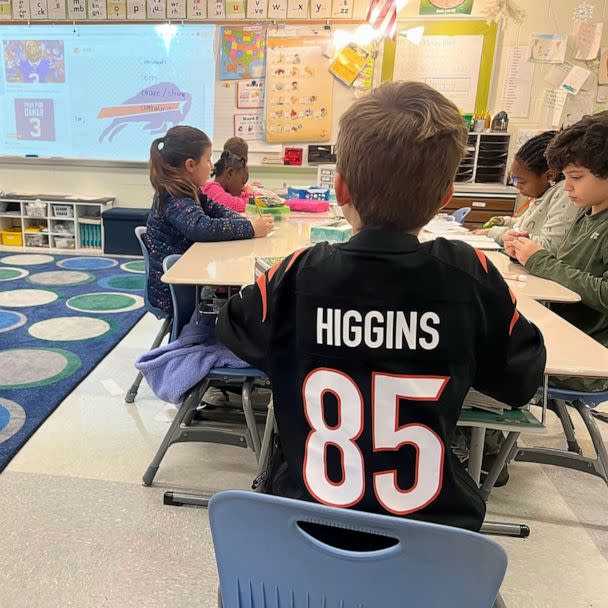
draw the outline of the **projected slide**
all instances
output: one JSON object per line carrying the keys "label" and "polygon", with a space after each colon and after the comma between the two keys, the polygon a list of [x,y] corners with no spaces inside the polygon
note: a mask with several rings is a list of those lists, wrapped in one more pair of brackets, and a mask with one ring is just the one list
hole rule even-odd
{"label": "projected slide", "polygon": [[79,26],[75,32],[73,26],[0,26],[1,55],[0,78],[0,153],[6,155],[117,160],[147,160],[151,141],[176,124],[187,124],[198,127],[213,138],[215,67],[213,26],[180,26],[164,24],[156,25]]}

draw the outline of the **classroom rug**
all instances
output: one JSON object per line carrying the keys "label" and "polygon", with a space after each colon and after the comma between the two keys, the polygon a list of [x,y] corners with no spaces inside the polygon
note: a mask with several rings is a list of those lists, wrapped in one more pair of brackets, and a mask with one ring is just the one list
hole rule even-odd
{"label": "classroom rug", "polygon": [[56,408],[117,344],[145,313],[143,294],[145,273],[143,261],[131,258],[1,253],[0,258],[0,472]]}

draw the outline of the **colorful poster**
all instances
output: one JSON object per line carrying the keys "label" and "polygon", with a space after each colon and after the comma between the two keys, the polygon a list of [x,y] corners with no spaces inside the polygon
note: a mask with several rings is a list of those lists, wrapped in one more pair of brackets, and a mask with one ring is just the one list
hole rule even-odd
{"label": "colorful poster", "polygon": [[470,15],[472,11],[474,0],[420,0],[420,15],[448,15],[455,14]]}
{"label": "colorful poster", "polygon": [[258,28],[242,28],[222,27],[220,34],[221,53],[220,58],[220,80],[233,80],[259,78],[264,76],[266,48],[265,31]]}
{"label": "colorful poster", "polygon": [[261,109],[264,107],[265,89],[265,83],[264,79],[255,79],[251,80],[239,80],[237,84],[237,108],[242,109]]}
{"label": "colorful poster", "polygon": [[364,49],[352,43],[345,47],[336,55],[329,68],[330,73],[331,73],[348,86],[352,85],[366,64],[370,54]]}
{"label": "colorful poster", "polygon": [[331,138],[333,79],[327,68],[327,59],[324,55],[325,49],[330,43],[329,35],[324,34],[319,36],[285,36],[269,37],[267,45],[268,55],[266,85],[266,142],[304,142],[327,141]]}
{"label": "colorful poster", "polygon": [[263,139],[263,111],[253,111],[255,112],[241,113],[236,113],[234,116],[234,136],[243,138],[249,141]]}
{"label": "colorful poster", "polygon": [[568,39],[568,35],[552,34],[532,34],[531,39],[531,61],[542,63],[563,63],[566,55]]}

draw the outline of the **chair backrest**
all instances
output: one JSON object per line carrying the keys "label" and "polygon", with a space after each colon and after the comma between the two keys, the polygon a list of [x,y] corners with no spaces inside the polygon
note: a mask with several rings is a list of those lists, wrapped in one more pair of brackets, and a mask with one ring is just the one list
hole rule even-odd
{"label": "chair backrest", "polygon": [[[174,341],[179,335],[182,329],[190,320],[196,306],[196,287],[191,285],[187,285],[169,284],[173,308],[173,321],[170,341]],[[163,261],[163,268],[166,273],[180,258],[181,254],[173,254],[166,257]]]}
{"label": "chair backrest", "polygon": [[[498,593],[507,565],[507,554],[497,543],[477,533],[401,518],[366,513],[250,492],[228,491],[215,494],[209,505],[209,514],[224,608],[323,608],[385,608],[410,607],[491,608]],[[298,522],[324,524],[391,537],[398,542],[388,548],[363,552],[340,549],[321,542],[302,529]]]}
{"label": "chair backrest", "polygon": [[464,220],[468,215],[471,211],[471,207],[462,207],[454,212],[451,217],[454,217],[455,221],[462,224]]}

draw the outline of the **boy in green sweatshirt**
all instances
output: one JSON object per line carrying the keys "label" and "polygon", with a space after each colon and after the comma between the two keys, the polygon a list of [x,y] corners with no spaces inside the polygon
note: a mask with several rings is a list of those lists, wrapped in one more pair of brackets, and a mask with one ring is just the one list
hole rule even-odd
{"label": "boy in green sweatshirt", "polygon": [[[581,303],[575,304],[554,305],[553,310],[572,324],[608,348],[608,111],[583,119],[568,129],[560,133],[547,149],[546,156],[551,168],[565,174],[565,191],[579,211],[567,236],[555,254],[551,254],[536,243],[526,238],[518,237],[507,250],[508,255],[514,257],[534,275],[555,281],[578,293],[581,297]],[[560,377],[551,379],[551,384],[557,387],[583,391],[599,391],[608,389],[608,380],[602,379]]]}

